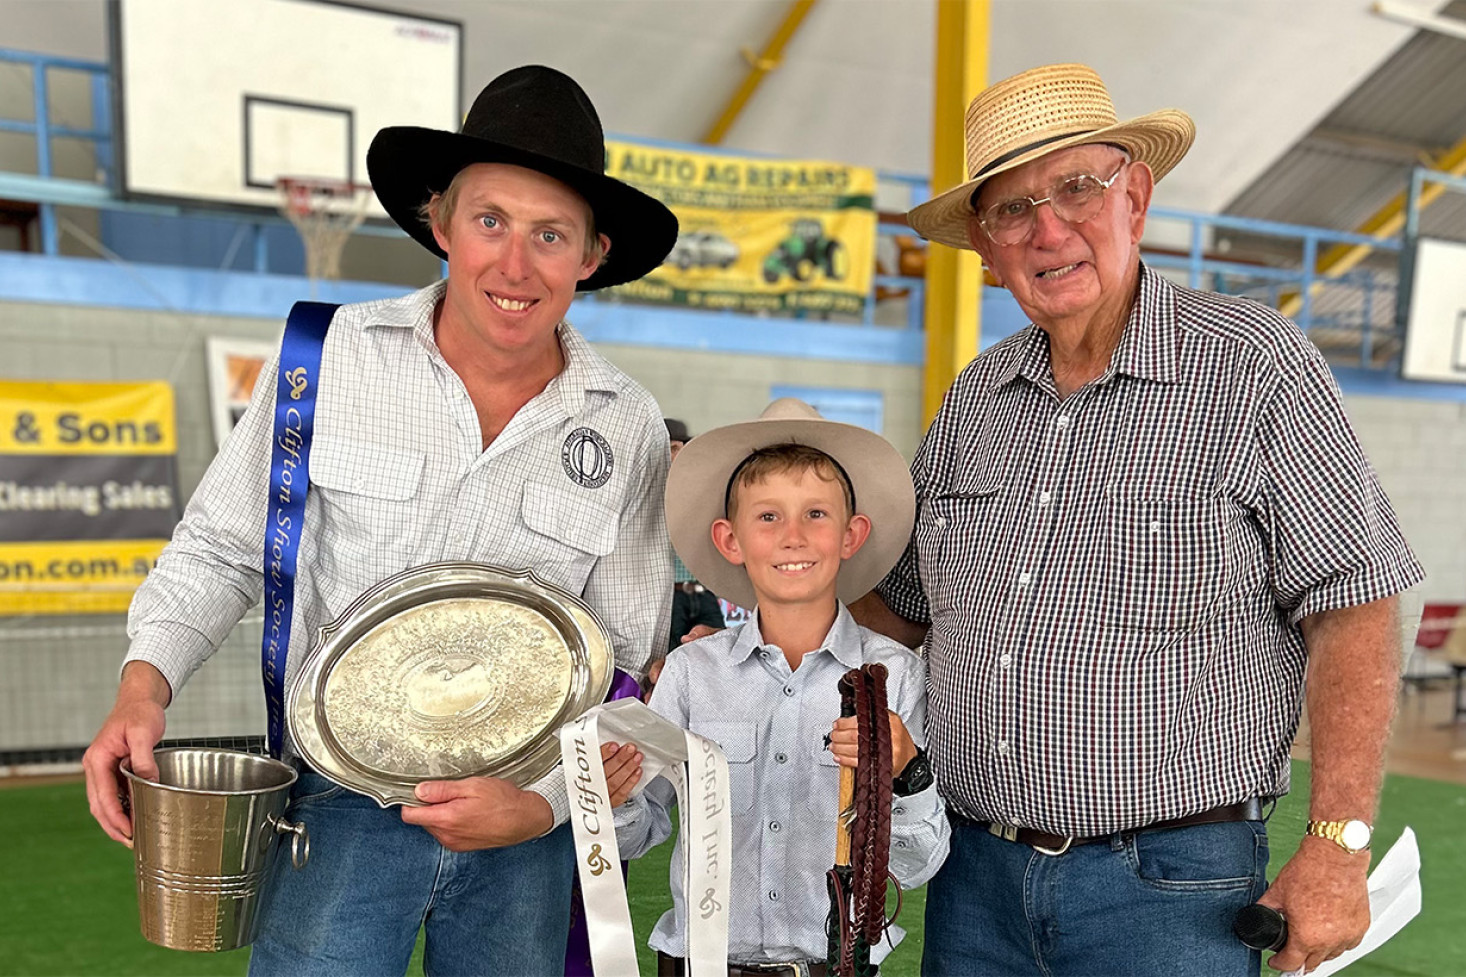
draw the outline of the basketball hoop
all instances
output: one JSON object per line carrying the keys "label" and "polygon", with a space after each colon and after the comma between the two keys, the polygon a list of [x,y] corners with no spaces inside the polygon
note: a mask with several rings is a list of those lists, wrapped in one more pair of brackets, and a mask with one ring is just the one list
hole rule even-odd
{"label": "basketball hoop", "polygon": [[340,258],[346,242],[352,233],[364,220],[369,194],[353,184],[331,179],[283,177],[276,183],[281,195],[279,210],[295,227],[300,235],[305,248],[307,276],[313,281],[340,278]]}

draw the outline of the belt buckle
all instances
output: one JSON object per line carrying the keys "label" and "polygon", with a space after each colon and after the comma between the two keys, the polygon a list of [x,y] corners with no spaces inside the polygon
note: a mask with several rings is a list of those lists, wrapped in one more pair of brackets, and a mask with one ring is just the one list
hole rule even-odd
{"label": "belt buckle", "polygon": [[[988,829],[990,834],[1011,842],[1019,842],[1018,836],[1021,829],[1015,826],[989,822]],[[1074,836],[1067,836],[1058,848],[1047,848],[1036,844],[1031,846],[1035,851],[1048,856],[1058,856],[1067,852],[1072,846],[1075,840]]]}
{"label": "belt buckle", "polygon": [[807,961],[795,960],[741,965],[740,969],[757,973],[776,974],[788,973],[795,977],[810,977],[810,969]]}
{"label": "belt buckle", "polygon": [[1065,836],[1063,845],[1056,849],[1051,849],[1036,845],[1033,846],[1034,850],[1042,854],[1055,857],[1066,853],[1072,846],[1075,839],[1073,836]]}

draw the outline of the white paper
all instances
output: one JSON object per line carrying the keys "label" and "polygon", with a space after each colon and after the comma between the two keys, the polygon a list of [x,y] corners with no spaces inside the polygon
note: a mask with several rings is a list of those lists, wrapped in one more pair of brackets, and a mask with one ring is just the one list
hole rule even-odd
{"label": "white paper", "polygon": [[[1371,923],[1361,943],[1352,949],[1308,972],[1309,977],[1326,977],[1339,971],[1376,949],[1395,935],[1420,912],[1422,900],[1419,875],[1420,859],[1417,841],[1412,829],[1406,826],[1401,836],[1375,867],[1368,880]],[[1285,977],[1294,977],[1301,972],[1295,971]]]}

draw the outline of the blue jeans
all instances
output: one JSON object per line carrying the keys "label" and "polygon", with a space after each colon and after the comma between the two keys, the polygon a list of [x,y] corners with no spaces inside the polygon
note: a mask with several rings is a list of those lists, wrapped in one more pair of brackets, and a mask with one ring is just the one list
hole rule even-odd
{"label": "blue jeans", "polygon": [[426,928],[424,971],[432,977],[452,974],[563,975],[574,857],[568,824],[545,837],[509,848],[460,853],[449,852],[421,827],[403,823],[398,808],[381,809],[374,800],[339,787],[308,771],[295,784],[287,818],[307,823],[311,843],[310,862],[298,872],[290,865],[289,844],[280,845],[249,968],[252,977],[339,977],[405,973],[421,926]]}
{"label": "blue jeans", "polygon": [[965,975],[1173,975],[1177,977],[1257,977],[1261,954],[1244,946],[1231,932],[1235,913],[1265,892],[1268,846],[1264,822],[1232,822],[1112,836],[1111,840],[1074,847],[1062,855],[1049,856],[1021,843],[1007,841],[954,814],[949,858],[928,886],[922,972],[929,977]]}

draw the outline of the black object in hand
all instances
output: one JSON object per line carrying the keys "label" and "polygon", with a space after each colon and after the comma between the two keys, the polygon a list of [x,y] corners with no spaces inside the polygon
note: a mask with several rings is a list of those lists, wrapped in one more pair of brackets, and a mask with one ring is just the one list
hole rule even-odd
{"label": "black object in hand", "polygon": [[1257,950],[1279,950],[1287,943],[1288,935],[1286,919],[1278,910],[1259,904],[1250,904],[1238,912],[1233,924],[1234,933],[1244,945]]}

